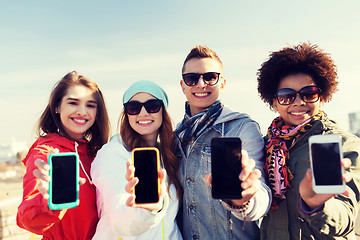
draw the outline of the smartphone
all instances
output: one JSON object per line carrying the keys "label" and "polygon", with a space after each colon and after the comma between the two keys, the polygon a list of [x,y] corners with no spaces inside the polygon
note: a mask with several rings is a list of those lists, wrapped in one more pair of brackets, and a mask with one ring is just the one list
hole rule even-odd
{"label": "smartphone", "polygon": [[239,178],[239,175],[242,169],[241,156],[241,142],[240,138],[234,137],[221,137],[217,138],[213,138],[211,141],[211,162],[212,184],[212,197],[215,199],[240,199],[242,198],[241,194],[243,190],[241,186],[241,182]]}
{"label": "smartphone", "polygon": [[68,152],[66,153],[59,153],[50,155],[48,161],[51,168],[49,172],[50,177],[49,188],[49,195],[50,195],[48,204],[50,209],[55,210],[73,208],[79,205],[79,158],[77,153]]}
{"label": "smartphone", "polygon": [[159,170],[160,166],[159,155],[159,150],[155,147],[145,147],[143,148],[134,148],[132,151],[132,157],[133,163],[135,170],[134,176],[138,178],[139,180],[138,184],[135,187],[135,203],[138,204],[156,203],[159,202],[160,186],[160,181],[158,175]]}
{"label": "smartphone", "polygon": [[340,135],[314,135],[309,138],[309,145],[310,159],[312,172],[313,182],[313,186],[314,192],[321,194],[339,194],[345,192],[345,183],[342,178],[344,170],[341,164],[342,156],[342,144]]}

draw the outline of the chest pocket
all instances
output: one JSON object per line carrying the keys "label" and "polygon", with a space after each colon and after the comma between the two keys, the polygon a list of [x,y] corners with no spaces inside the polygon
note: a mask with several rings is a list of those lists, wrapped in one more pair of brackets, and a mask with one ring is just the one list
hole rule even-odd
{"label": "chest pocket", "polygon": [[211,147],[209,146],[204,146],[201,151],[201,161],[203,166],[202,167],[203,175],[210,174],[211,172]]}

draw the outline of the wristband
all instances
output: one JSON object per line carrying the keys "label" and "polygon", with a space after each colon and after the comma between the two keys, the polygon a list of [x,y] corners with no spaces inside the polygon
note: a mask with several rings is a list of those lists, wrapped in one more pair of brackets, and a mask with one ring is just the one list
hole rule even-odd
{"label": "wristband", "polygon": [[237,206],[233,205],[231,201],[224,200],[220,200],[220,201],[227,210],[232,211],[238,212],[241,213],[246,211],[250,204],[250,200],[246,202],[242,205],[241,206]]}

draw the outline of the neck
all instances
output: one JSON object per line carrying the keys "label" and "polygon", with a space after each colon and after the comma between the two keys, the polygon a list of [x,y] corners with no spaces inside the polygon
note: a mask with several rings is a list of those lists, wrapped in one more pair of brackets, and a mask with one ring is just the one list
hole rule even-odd
{"label": "neck", "polygon": [[143,139],[149,147],[154,147],[156,146],[158,133],[150,135],[143,135],[142,137]]}

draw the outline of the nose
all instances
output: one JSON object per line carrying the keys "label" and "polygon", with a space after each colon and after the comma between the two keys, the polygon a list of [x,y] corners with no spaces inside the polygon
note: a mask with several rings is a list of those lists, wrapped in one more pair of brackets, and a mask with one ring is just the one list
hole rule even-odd
{"label": "nose", "polygon": [[77,112],[78,115],[82,116],[86,115],[86,106],[84,105],[80,105],[82,104],[78,105]]}
{"label": "nose", "polygon": [[206,84],[203,78],[203,75],[201,75],[197,84],[195,85],[201,88],[203,88],[207,85]]}
{"label": "nose", "polygon": [[293,104],[298,105],[306,105],[306,103],[302,98],[299,93],[297,93],[294,101]]}
{"label": "nose", "polygon": [[148,115],[149,114],[146,110],[144,106],[142,106],[140,111],[139,115]]}

